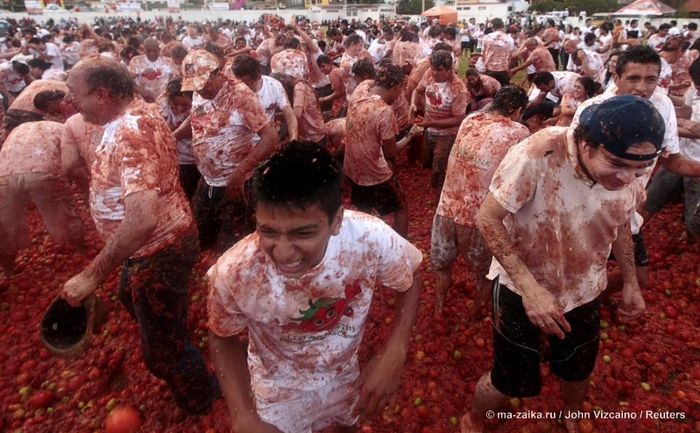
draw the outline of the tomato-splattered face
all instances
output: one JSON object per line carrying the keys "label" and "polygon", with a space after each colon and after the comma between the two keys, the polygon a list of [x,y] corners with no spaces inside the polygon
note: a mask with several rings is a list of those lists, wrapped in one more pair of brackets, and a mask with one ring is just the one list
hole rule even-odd
{"label": "tomato-splattered face", "polygon": [[452,70],[443,66],[437,66],[439,67],[430,66],[433,73],[433,78],[436,83],[441,83],[446,82],[449,78],[452,72]]}
{"label": "tomato-splattered face", "polygon": [[160,56],[160,47],[157,42],[153,42],[155,43],[144,44],[144,48],[145,54],[148,60],[152,62],[153,62],[157,61],[159,56]]}
{"label": "tomato-splattered face", "polygon": [[342,219],[342,208],[338,211],[333,219],[329,221],[327,214],[317,205],[304,209],[280,206],[272,208],[260,204],[256,209],[257,232],[260,238],[260,244],[262,248],[274,262],[281,274],[289,278],[298,278],[302,276],[310,269],[320,263],[323,258],[330,237],[339,233]]}
{"label": "tomato-splattered face", "polygon": [[[595,148],[586,147],[584,152],[581,155],[581,159],[589,173],[590,177],[606,189],[612,191],[619,190],[632,183],[635,179],[644,175],[654,166],[655,160],[647,161],[638,161],[620,158],[612,154],[602,146]],[[655,152],[656,149],[652,143],[648,142],[643,142],[627,148],[627,153],[644,155]]]}
{"label": "tomato-splattered face", "polygon": [[185,113],[189,113],[192,103],[192,99],[184,96],[176,96],[171,98],[170,98],[168,102],[170,107],[176,115],[181,115]]}

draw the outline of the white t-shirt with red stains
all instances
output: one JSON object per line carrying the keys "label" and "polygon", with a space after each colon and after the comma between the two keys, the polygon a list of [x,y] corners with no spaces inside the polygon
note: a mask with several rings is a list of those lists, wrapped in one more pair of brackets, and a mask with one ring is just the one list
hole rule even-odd
{"label": "white t-shirt with red stains", "polygon": [[0,73],[3,77],[3,84],[9,92],[20,92],[26,85],[24,78],[14,70],[11,61],[0,63]]}
{"label": "white t-shirt with red stains", "polygon": [[134,77],[136,84],[142,89],[148,93],[153,100],[159,97],[166,89],[167,85],[170,80],[178,75],[178,68],[169,57],[160,56],[153,62],[148,59],[146,55],[139,55],[132,58],[129,64],[129,71]]}
{"label": "white t-shirt with red stains", "polygon": [[[565,127],[552,127],[540,131],[510,149],[494,175],[490,191],[501,206],[511,214],[503,220],[517,253],[536,281],[553,295],[563,312],[567,312],[598,297],[607,285],[607,263],[612,244],[617,237],[617,229],[627,222],[646,197],[643,182],[639,179],[621,190],[609,191],[590,179],[579,165],[577,146],[573,137],[573,130]],[[487,278],[493,279],[499,276],[500,282],[518,294],[522,293],[495,257]]]}
{"label": "white t-shirt with red stains", "polygon": [[286,49],[274,55],[273,55],[270,62],[271,72],[286,74],[298,79],[304,79],[308,76],[307,58],[305,54],[299,50],[293,49]]}
{"label": "white t-shirt with red stains", "polygon": [[[169,104],[169,100],[166,94],[162,94],[155,102],[161,114],[171,128],[173,130],[177,129],[190,115],[189,111],[180,113],[176,113]],[[181,165],[191,165],[195,164],[195,157],[192,148],[192,138],[186,138],[177,140],[178,158],[178,163]]]}
{"label": "white t-shirt with red stains", "polygon": [[95,159],[91,167],[90,204],[91,213],[98,231],[105,241],[115,234],[124,219],[126,211],[125,198],[132,193],[154,190],[158,192],[158,222],[156,228],[143,245],[132,257],[146,257],[178,241],[184,233],[191,229],[194,223],[189,205],[180,185],[175,138],[154,104],[147,104],[140,100],[134,100],[123,114],[105,125],[101,143],[97,147],[94,154]]}
{"label": "white t-shirt with red stains", "polygon": [[[666,157],[680,152],[677,122],[677,119],[673,103],[667,95],[665,90],[658,85],[649,100],[659,112],[663,118],[666,125],[663,143],[663,152],[661,157]],[[603,94],[596,96],[585,101],[579,106],[573,118],[570,126],[572,129],[577,127],[579,123],[579,118],[583,110],[589,106],[595,104],[599,104],[608,99],[619,95],[619,89],[613,82],[606,90]],[[643,218],[637,212],[632,219],[631,224],[632,234],[638,234],[643,223]],[[653,169],[641,178],[645,187],[651,178]],[[655,164],[659,162],[658,157]]]}
{"label": "white t-shirt with red stains", "polygon": [[261,76],[262,82],[261,88],[256,92],[262,107],[265,111],[266,115],[270,121],[274,121],[274,117],[276,110],[281,110],[290,105],[284,88],[279,81],[271,77],[263,75]]}
{"label": "white t-shirt with red stains", "polygon": [[[692,114],[690,120],[696,122],[700,122],[700,95],[697,90],[697,88],[693,86],[686,92],[685,99],[685,105],[686,105],[692,108]],[[700,139],[682,138],[680,140],[680,150],[682,154],[686,155],[696,161],[700,161]]]}
{"label": "white t-shirt with red stains", "polygon": [[507,152],[511,147],[527,137],[530,133],[527,127],[502,115],[486,113],[475,113],[462,122],[448,160],[445,180],[436,214],[453,219],[455,223],[469,227],[476,227],[476,219],[480,206],[487,194],[494,173]]}
{"label": "white t-shirt with red stains", "polygon": [[216,187],[224,187],[238,164],[252,151],[254,145],[253,138],[269,121],[255,93],[243,83],[239,81],[226,81],[213,100],[204,99],[195,92],[192,103],[190,120],[192,127],[192,146],[197,166],[208,185]]}
{"label": "white t-shirt with red stains", "polygon": [[[290,104],[285,90],[282,84],[277,80],[271,77],[264,75],[261,76],[262,82],[261,88],[256,93],[259,99],[261,105],[269,120],[274,123],[275,119],[275,114],[277,110],[281,111],[283,109],[290,106]],[[255,144],[260,141],[260,136],[255,133],[253,140]]]}
{"label": "white t-shirt with red stains", "polygon": [[[454,74],[451,74],[447,81],[439,83],[434,80],[432,70],[428,69],[421,79],[421,85],[425,87],[425,121],[444,120],[457,116],[464,115],[469,101],[468,96],[468,92],[465,83]],[[455,135],[459,129],[458,125],[453,127],[445,128],[428,127],[427,131],[432,134],[438,136],[444,136]]]}
{"label": "white t-shirt with red stains", "polygon": [[383,141],[393,138],[397,135],[398,131],[392,108],[383,101],[381,97],[366,90],[365,82],[360,84],[351,98],[349,104],[344,141],[345,146],[344,163],[344,174],[356,184],[368,186],[377,185],[389,180],[392,176],[393,172],[383,153]]}
{"label": "white t-shirt with red stains", "polygon": [[511,36],[499,30],[484,36],[481,42],[483,49],[483,57],[486,70],[493,71],[508,71],[510,63],[510,55],[515,49],[515,44]]}
{"label": "white t-shirt with red stains", "polygon": [[363,213],[345,210],[339,235],[330,237],[323,260],[298,280],[284,277],[261,247],[257,233],[249,235],[226,252],[208,272],[210,290],[208,304],[210,329],[219,336],[233,336],[249,330],[248,362],[253,392],[257,398],[271,401],[288,399],[291,393],[322,387],[342,373],[358,369],[357,354],[375,287],[385,286],[402,292],[411,288],[414,273],[422,260],[421,252],[379,219]]}

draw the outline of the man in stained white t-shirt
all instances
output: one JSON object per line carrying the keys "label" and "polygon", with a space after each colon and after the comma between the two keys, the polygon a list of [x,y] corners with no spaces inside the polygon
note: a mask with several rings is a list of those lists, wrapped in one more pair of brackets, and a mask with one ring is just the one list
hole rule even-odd
{"label": "man in stained white t-shirt", "polygon": [[[640,212],[645,221],[649,220],[654,214],[662,210],[669,202],[672,196],[670,192],[682,181],[684,191],[685,221],[688,234],[693,239],[700,251],[700,177],[682,176],[666,169],[662,166],[651,180],[648,190],[648,199]],[[696,59],[689,68],[689,72],[694,84],[686,93],[684,108],[678,111],[684,113],[684,118],[678,118],[678,132],[680,139],[679,147],[680,153],[695,161],[700,163],[700,60]],[[700,262],[696,267],[700,271]]]}
{"label": "man in stained white t-shirt", "polygon": [[[291,142],[255,169],[254,179],[257,230],[227,251],[209,271],[209,326],[212,358],[236,431],[309,433],[331,427],[337,432],[354,432],[358,417],[369,419],[381,413],[397,390],[420,300],[421,284],[418,268],[422,259],[421,252],[379,219],[360,212],[344,210],[341,204],[342,170],[326,148],[312,143]],[[394,327],[384,347],[360,371],[357,355],[374,290],[379,285],[396,290]],[[238,335],[246,333],[250,341],[247,352]]]}
{"label": "man in stained white t-shirt", "polygon": [[[619,56],[614,76],[615,84],[609,87],[603,94],[588,100],[580,105],[573,119],[570,127],[574,128],[578,125],[581,112],[590,105],[599,103],[615,96],[629,94],[649,99],[664,119],[666,126],[663,147],[664,151],[657,160],[666,170],[684,176],[700,177],[700,161],[696,161],[681,153],[679,148],[677,119],[673,104],[666,94],[657,84],[661,67],[661,61],[659,55],[652,47],[638,45],[630,47]],[[648,283],[648,256],[640,230],[644,220],[643,215],[637,214],[631,220],[632,233],[635,246],[635,263],[637,267],[637,277],[640,287],[644,288]],[[619,274],[615,273],[610,276],[607,291],[602,295],[606,298],[621,290],[622,282]],[[651,172],[643,180],[646,185],[649,181]]]}
{"label": "man in stained white t-shirt", "polygon": [[623,302],[618,311],[624,320],[637,318],[645,309],[634,266],[633,247],[629,226],[631,217],[644,199],[644,187],[639,178],[650,170],[661,152],[665,126],[662,117],[647,99],[623,94],[584,109],[578,128],[553,127],[542,130],[511,148],[494,175],[488,194],[479,211],[478,226],[494,257],[488,277],[493,281],[493,312],[494,360],[492,369],[478,380],[470,412],[461,419],[461,433],[481,432],[487,415],[511,398],[535,397],[541,393],[541,350],[543,337],[549,343],[549,371],[558,378],[564,403],[563,423],[568,433],[578,432],[577,423],[570,415],[581,410],[598,353],[600,326],[600,295],[606,288],[608,255],[613,250],[624,275]]}
{"label": "man in stained white t-shirt", "polygon": [[[262,65],[258,60],[248,55],[237,55],[232,64],[232,69],[234,76],[248,86],[257,95],[261,105],[270,121],[275,125],[275,115],[277,111],[281,112],[285,120],[287,128],[289,140],[296,140],[298,136],[298,126],[297,119],[291,106],[284,88],[280,82],[273,78],[262,74]],[[256,134],[254,138],[255,143],[259,142],[260,137]]]}

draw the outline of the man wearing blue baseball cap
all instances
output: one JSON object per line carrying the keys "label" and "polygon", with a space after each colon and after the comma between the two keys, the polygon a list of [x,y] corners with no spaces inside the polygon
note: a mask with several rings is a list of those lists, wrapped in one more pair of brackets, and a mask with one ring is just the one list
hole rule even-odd
{"label": "man wearing blue baseball cap", "polygon": [[556,127],[543,130],[511,148],[494,175],[488,195],[481,207],[478,219],[479,228],[494,257],[488,277],[493,283],[494,365],[478,382],[471,411],[461,419],[462,433],[481,431],[487,411],[496,409],[510,397],[533,397],[540,393],[541,336],[548,340],[550,371],[559,378],[564,404],[564,424],[568,431],[576,431],[576,422],[568,413],[578,411],[588,388],[588,379],[594,367],[599,345],[600,295],[607,286],[606,264],[611,250],[616,254],[625,281],[619,314],[628,319],[639,317],[645,307],[636,277],[629,220],[645,197],[643,178],[662,151],[665,128],[664,119],[648,100],[625,94],[588,107],[582,114],[579,126],[575,129]]}
{"label": "man wearing blue baseball cap", "polygon": [[[681,152],[679,145],[679,137],[693,137],[679,127],[673,103],[665,90],[658,85],[661,67],[661,60],[658,53],[651,46],[632,46],[622,53],[618,59],[614,78],[615,84],[607,89],[603,94],[588,100],[580,105],[570,127],[574,128],[578,125],[580,115],[588,106],[598,104],[617,95],[635,95],[649,100],[663,117],[666,127],[663,152],[657,160],[662,167],[654,177],[664,177],[667,172],[683,176],[695,177],[700,176],[700,162]],[[651,217],[652,212],[639,209],[637,214],[631,219],[631,228],[634,244],[635,262],[639,284],[643,289],[648,283],[648,255],[643,241],[641,225]],[[616,271],[609,276],[608,288],[602,297],[605,300],[622,289],[622,279],[620,273]],[[660,200],[654,198],[656,189],[653,181],[649,189],[649,199],[645,205],[655,207]],[[645,186],[651,177],[651,169],[644,179]]]}

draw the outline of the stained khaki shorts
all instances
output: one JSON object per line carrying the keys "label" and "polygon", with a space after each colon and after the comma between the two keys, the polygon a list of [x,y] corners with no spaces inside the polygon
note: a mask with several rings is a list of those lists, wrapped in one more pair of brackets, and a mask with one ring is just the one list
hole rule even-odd
{"label": "stained khaki shorts", "polygon": [[466,260],[472,271],[483,277],[488,273],[492,258],[491,254],[478,228],[455,224],[453,219],[435,214],[431,234],[431,264],[436,269],[444,269],[453,265],[458,253]]}

